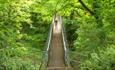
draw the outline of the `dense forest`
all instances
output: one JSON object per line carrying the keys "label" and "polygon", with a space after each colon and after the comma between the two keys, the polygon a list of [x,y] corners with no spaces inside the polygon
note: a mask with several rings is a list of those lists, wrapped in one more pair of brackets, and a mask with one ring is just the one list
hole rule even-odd
{"label": "dense forest", "polygon": [[115,0],[0,0],[0,70],[37,70],[39,69],[41,64],[42,64],[43,59],[45,59],[44,52],[45,47],[46,49],[46,43],[48,36],[50,25],[52,22],[53,15],[56,13],[60,14],[62,16],[65,29],[67,37],[69,52],[69,57],[70,63],[73,69],[74,70],[115,70]]}

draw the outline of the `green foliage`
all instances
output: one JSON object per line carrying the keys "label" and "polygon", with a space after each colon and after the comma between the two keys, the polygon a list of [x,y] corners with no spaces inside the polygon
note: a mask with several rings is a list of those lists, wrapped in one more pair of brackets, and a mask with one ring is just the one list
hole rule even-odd
{"label": "green foliage", "polygon": [[104,50],[99,50],[99,53],[96,53],[94,52],[90,54],[90,59],[88,58],[84,61],[83,62],[81,65],[81,70],[86,70],[84,69],[93,70],[114,70],[114,63],[115,65],[114,61],[115,63],[114,57],[115,59],[115,54],[114,50],[115,50],[114,48],[115,46],[111,45],[111,46]]}
{"label": "green foliage", "polygon": [[[33,6],[37,0],[23,0],[25,1],[19,0],[0,0],[0,70],[38,70],[41,60],[42,56],[42,52],[41,51],[43,50],[44,46],[47,36],[48,31],[47,31],[49,27],[49,21],[52,21],[48,19],[44,20],[45,19],[44,17],[42,18],[44,12],[37,11],[33,11],[38,8],[40,7],[34,6]],[[37,3],[38,5],[40,4],[38,3]]]}
{"label": "green foliage", "polygon": [[[114,18],[115,12],[114,14],[115,9],[113,8],[115,8],[113,3],[115,2],[114,0],[109,1],[107,0],[94,0],[96,1],[90,0],[85,0],[83,1],[86,5],[86,6],[93,10],[94,10],[94,15],[92,16],[84,9],[83,9],[81,5],[79,5],[79,2],[76,2],[76,4],[80,6],[79,7],[69,6],[74,9],[70,11],[69,10],[69,15],[67,14],[68,16],[65,15],[66,19],[64,22],[66,22],[66,27],[67,31],[68,39],[71,44],[69,44],[69,46],[73,45],[70,55],[72,66],[76,69],[77,66],[80,70],[113,70],[115,69],[114,66],[115,66],[114,62],[114,56],[115,54],[113,50],[115,50],[114,48],[115,46],[115,39],[114,26],[115,28],[114,22]],[[75,11],[74,12],[74,13],[71,12]],[[76,22],[73,21],[76,20]],[[71,43],[75,42],[74,43],[74,44]],[[72,14],[72,19],[71,17]],[[73,5],[75,5],[74,3]]]}
{"label": "green foliage", "polygon": [[90,10],[93,10],[94,14],[95,15],[91,15],[77,0],[0,0],[0,70],[38,70],[41,61],[42,53],[41,51],[44,49],[44,45],[46,41],[47,36],[49,27],[49,23],[51,23],[52,17],[56,12],[57,12],[63,16],[66,28],[68,40],[71,51],[70,56],[71,54],[71,61],[74,60],[78,62],[76,64],[76,62],[72,65],[73,67],[77,66],[80,70],[115,70],[115,51],[114,53],[115,47],[115,23],[114,25],[115,19],[115,4],[114,6],[115,0],[110,0],[112,1],[106,0],[82,0]]}

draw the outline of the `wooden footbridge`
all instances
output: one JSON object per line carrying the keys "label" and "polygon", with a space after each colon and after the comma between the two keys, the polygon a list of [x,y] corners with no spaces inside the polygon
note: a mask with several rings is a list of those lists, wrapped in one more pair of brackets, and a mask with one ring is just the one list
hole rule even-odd
{"label": "wooden footbridge", "polygon": [[67,41],[66,39],[64,27],[62,23],[62,19],[61,16],[57,15],[56,14],[53,18],[53,19],[50,29],[49,36],[47,42],[47,48],[44,55],[46,57],[45,59],[43,58],[44,59],[42,63],[41,62],[40,70],[72,70],[70,64],[68,56]]}

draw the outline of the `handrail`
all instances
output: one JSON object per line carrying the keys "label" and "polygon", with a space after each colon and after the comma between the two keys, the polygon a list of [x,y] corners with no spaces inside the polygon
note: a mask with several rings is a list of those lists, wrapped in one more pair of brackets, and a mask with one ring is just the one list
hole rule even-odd
{"label": "handrail", "polygon": [[47,46],[47,50],[45,51],[49,51],[51,41],[52,37],[52,32],[53,28],[51,23],[50,30],[48,40],[47,44],[48,42]]}
{"label": "handrail", "polygon": [[68,55],[69,51],[68,46],[66,34],[64,26],[62,22],[62,17],[60,15],[60,22],[62,26],[62,36],[64,48],[65,54],[65,65],[66,63],[67,67],[70,67],[70,63]]}
{"label": "handrail", "polygon": [[48,54],[51,42],[52,37],[53,25],[53,20],[52,23],[50,26],[50,28],[47,41],[46,42],[46,48],[44,52],[43,50],[42,60],[40,65],[39,70],[43,70],[42,67],[44,63],[44,67],[43,67],[44,69],[47,65],[49,56],[48,58]]}
{"label": "handrail", "polygon": [[47,46],[46,53],[46,61],[45,66],[47,66],[49,56],[48,55],[49,50],[51,42],[53,29],[53,22],[52,20],[52,25],[51,23],[49,34],[46,46]]}

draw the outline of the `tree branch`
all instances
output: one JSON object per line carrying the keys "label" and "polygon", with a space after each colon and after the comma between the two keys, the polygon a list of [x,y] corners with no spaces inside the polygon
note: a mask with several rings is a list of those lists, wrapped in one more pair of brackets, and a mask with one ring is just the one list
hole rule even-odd
{"label": "tree branch", "polygon": [[89,9],[85,4],[85,2],[84,4],[82,0],[78,0],[85,9],[92,15],[94,15],[94,12]]}

